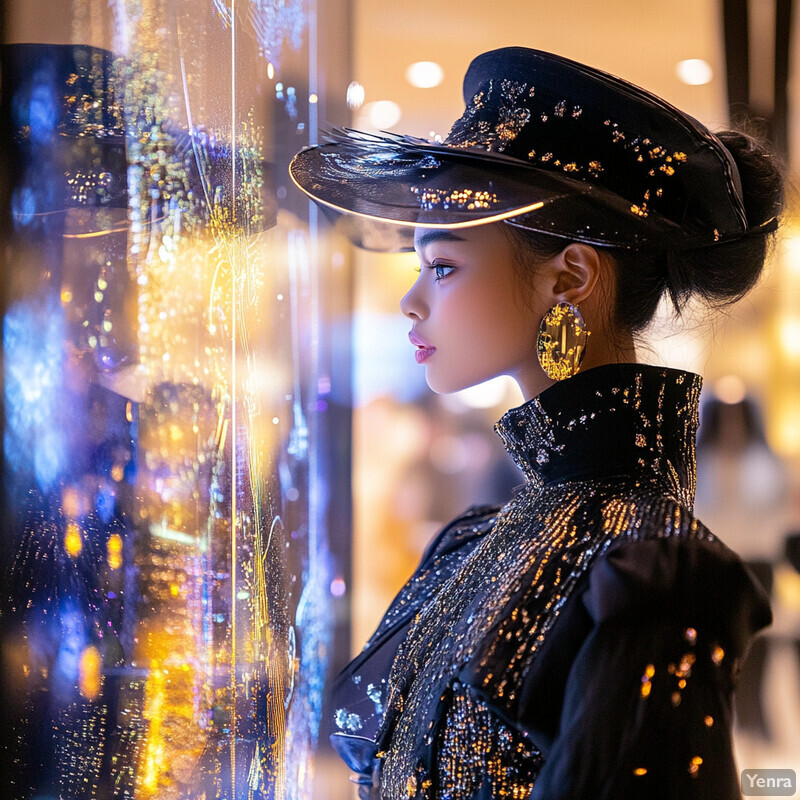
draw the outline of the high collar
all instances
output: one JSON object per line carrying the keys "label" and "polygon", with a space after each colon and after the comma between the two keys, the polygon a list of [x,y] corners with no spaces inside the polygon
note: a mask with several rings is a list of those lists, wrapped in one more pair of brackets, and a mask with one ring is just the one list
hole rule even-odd
{"label": "high collar", "polygon": [[701,378],[689,372],[638,364],[608,364],[588,370],[554,385],[523,405],[507,412],[495,426],[508,451],[529,482],[544,485],[566,481],[624,477],[639,481],[661,481],[689,507],[693,505],[695,482],[695,446]]}

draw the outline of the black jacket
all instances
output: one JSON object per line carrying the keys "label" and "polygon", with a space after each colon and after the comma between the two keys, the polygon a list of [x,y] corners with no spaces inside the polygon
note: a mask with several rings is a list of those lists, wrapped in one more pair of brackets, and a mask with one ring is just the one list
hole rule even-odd
{"label": "black jacket", "polygon": [[687,373],[637,365],[611,365],[584,372],[506,414],[496,427],[527,481],[504,509],[473,508],[438,534],[363,652],[341,675],[333,694],[340,733],[333,736],[337,748],[357,774],[367,797],[478,799],[497,797],[570,798],[739,798],[738,780],[730,740],[731,697],[739,662],[753,633],[771,621],[767,601],[740,560],[693,517],[694,447],[700,379]]}

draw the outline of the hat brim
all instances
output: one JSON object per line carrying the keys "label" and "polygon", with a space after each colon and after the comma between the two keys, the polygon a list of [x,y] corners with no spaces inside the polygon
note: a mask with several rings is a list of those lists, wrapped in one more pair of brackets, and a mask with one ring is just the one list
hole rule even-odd
{"label": "hat brim", "polygon": [[370,250],[398,251],[413,249],[414,227],[454,229],[502,221],[543,233],[598,245],[638,249],[686,239],[687,231],[658,214],[635,215],[630,203],[619,196],[593,184],[527,165],[518,159],[477,148],[461,148],[393,134],[376,135],[350,131],[336,132],[332,141],[300,152],[289,165],[290,176],[297,186],[326,209],[351,241]]}

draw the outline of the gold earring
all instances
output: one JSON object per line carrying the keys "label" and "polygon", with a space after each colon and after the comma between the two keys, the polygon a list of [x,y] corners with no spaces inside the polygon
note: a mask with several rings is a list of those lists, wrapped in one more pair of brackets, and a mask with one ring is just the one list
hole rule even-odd
{"label": "gold earring", "polygon": [[581,313],[577,306],[564,302],[560,302],[549,310],[541,320],[537,341],[537,352],[540,365],[550,379],[557,381],[572,377],[579,371],[590,332],[587,328]]}

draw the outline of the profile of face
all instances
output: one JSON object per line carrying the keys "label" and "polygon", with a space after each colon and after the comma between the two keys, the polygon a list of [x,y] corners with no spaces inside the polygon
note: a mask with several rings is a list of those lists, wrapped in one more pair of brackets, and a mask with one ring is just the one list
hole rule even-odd
{"label": "profile of face", "polygon": [[613,322],[615,287],[613,262],[592,245],[566,241],[561,252],[549,257],[531,252],[524,265],[520,265],[520,246],[513,240],[504,222],[454,229],[417,228],[414,245],[420,260],[419,276],[401,302],[401,310],[413,322],[409,337],[416,350],[417,362],[425,366],[428,386],[440,395],[455,392],[501,375],[508,375],[517,381],[527,401],[553,384],[539,365],[536,344],[541,319],[550,308],[560,302],[579,304],[592,334],[581,369],[612,362],[637,360],[632,335],[621,332]]}
{"label": "profile of face", "polygon": [[425,366],[427,383],[433,391],[443,394],[457,391],[501,375],[509,375],[518,382],[527,396],[533,396],[551,383],[539,367],[536,351],[536,340],[539,323],[550,304],[548,291],[537,292],[537,282],[522,278],[516,265],[517,252],[502,222],[454,230],[416,229],[415,248],[420,260],[419,277],[401,302],[401,310],[413,323],[409,337],[416,348],[416,360]]}

